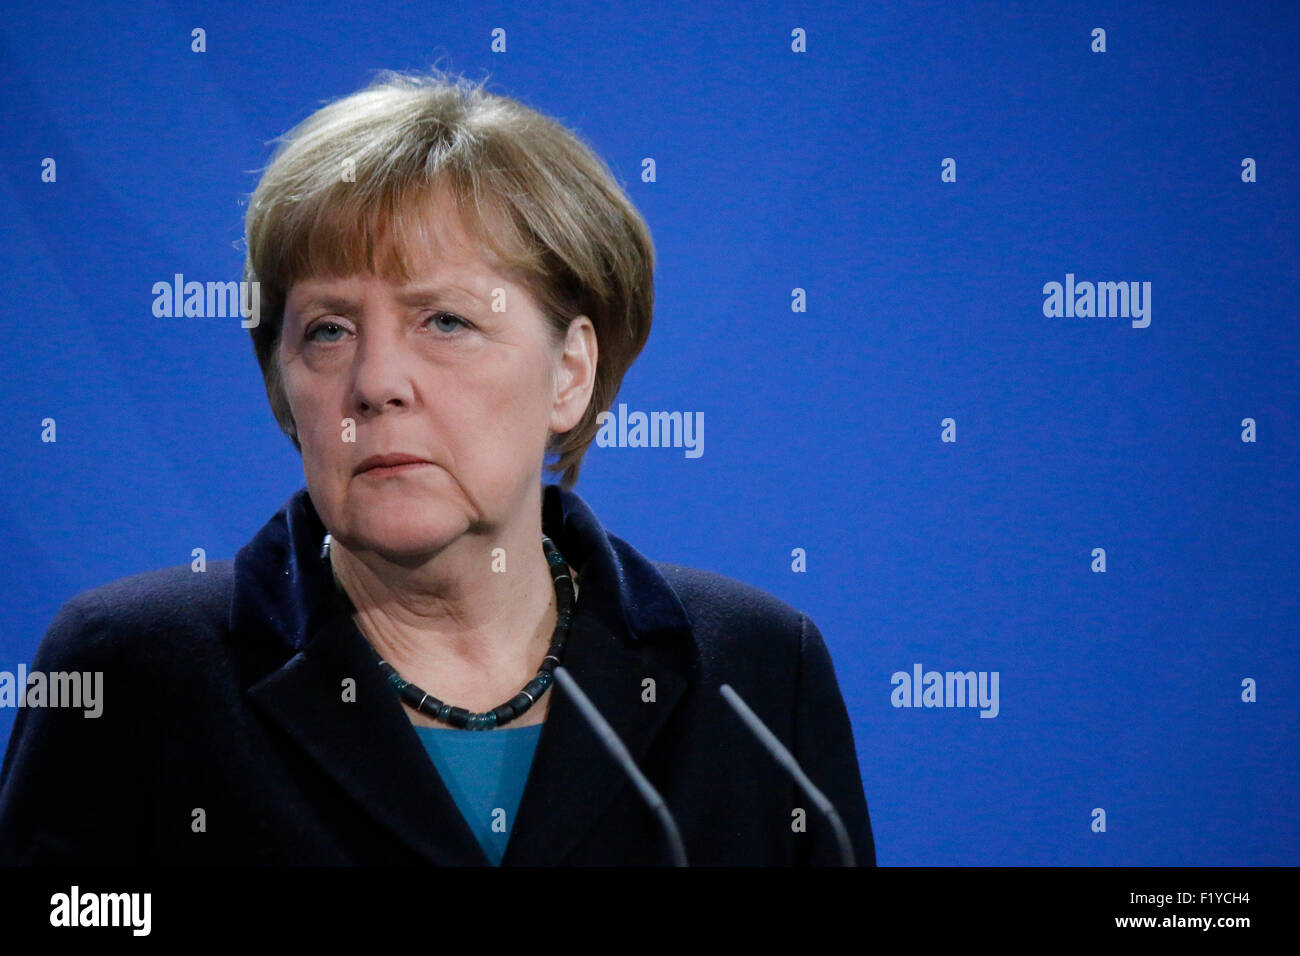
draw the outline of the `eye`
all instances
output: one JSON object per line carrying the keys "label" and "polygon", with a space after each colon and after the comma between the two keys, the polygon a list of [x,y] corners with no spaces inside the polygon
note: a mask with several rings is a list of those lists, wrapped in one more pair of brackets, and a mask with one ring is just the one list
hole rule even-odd
{"label": "eye", "polygon": [[[340,333],[347,334],[347,329],[333,321],[324,321],[319,323],[306,333],[305,339],[313,342],[332,343],[340,341],[340,337],[333,333]],[[433,321],[438,331],[451,335],[456,333],[460,328],[472,328],[468,321],[453,313],[442,311],[431,313],[426,322]],[[321,333],[327,333],[323,337]]]}
{"label": "eye", "polygon": [[345,329],[337,323],[331,321],[327,321],[318,324],[306,334],[305,338],[309,341],[317,341],[334,342],[339,340],[335,338],[330,338],[320,339],[318,335],[322,330],[331,329],[346,333]]}
{"label": "eye", "polygon": [[[432,313],[429,319],[435,322],[437,328],[441,331],[449,333],[453,333],[460,327],[469,328],[470,326],[468,322],[457,315],[443,311]],[[450,322],[450,325],[441,324],[445,321]]]}

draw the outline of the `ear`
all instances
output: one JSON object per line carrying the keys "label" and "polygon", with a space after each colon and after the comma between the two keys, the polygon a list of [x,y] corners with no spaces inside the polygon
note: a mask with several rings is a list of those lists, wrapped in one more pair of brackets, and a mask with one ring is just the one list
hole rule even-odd
{"label": "ear", "polygon": [[556,352],[552,378],[555,385],[550,428],[555,434],[562,434],[576,427],[587,410],[593,392],[598,355],[597,339],[594,326],[587,316],[579,315],[570,322],[560,351]]}

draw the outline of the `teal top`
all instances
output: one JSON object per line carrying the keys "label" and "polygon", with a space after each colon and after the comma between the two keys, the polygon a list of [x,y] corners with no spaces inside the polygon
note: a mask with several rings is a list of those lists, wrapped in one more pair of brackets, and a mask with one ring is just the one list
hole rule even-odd
{"label": "teal top", "polygon": [[543,725],[539,723],[518,728],[504,727],[488,731],[476,731],[415,726],[415,730],[466,821],[491,862],[498,866],[505,851]]}

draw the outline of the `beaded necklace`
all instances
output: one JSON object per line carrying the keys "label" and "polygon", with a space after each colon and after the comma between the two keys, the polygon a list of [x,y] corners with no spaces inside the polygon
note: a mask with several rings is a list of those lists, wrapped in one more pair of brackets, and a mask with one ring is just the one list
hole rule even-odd
{"label": "beaded necklace", "polygon": [[[425,715],[459,729],[488,730],[506,725],[528,711],[554,682],[554,668],[560,664],[572,619],[576,599],[574,585],[566,562],[551,539],[543,534],[542,544],[557,595],[557,621],[549,647],[536,675],[511,699],[486,712],[476,713],[445,703],[400,676],[393,666],[381,658],[374,647],[370,646],[378,665],[395,691],[403,701]],[[332,537],[326,533],[321,552],[322,559],[328,560]],[[353,605],[334,574],[335,586],[349,607]]]}

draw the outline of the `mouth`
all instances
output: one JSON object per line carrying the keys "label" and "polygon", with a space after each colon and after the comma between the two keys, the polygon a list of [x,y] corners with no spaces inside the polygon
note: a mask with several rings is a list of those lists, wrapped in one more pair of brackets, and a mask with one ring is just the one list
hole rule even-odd
{"label": "mouth", "polygon": [[372,456],[362,461],[355,472],[357,476],[382,477],[401,474],[423,468],[432,467],[432,463],[412,455],[400,454]]}

